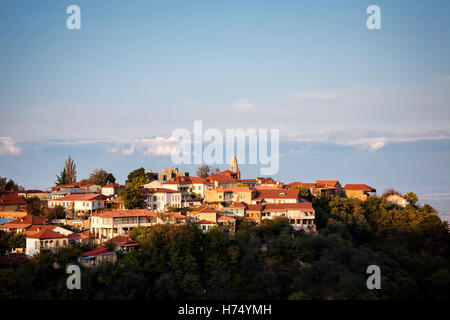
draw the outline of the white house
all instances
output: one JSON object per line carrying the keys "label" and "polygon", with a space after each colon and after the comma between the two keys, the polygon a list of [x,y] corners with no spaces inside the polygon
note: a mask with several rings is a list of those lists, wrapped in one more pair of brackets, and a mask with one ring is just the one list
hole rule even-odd
{"label": "white house", "polygon": [[389,202],[393,204],[400,205],[398,206],[406,207],[407,203],[407,201],[404,197],[394,194],[392,194],[388,196],[387,195],[386,200]]}
{"label": "white house", "polygon": [[125,189],[126,186],[115,183],[111,183],[101,187],[101,194],[106,196],[109,197],[117,195],[119,195],[120,192]]}
{"label": "white house", "polygon": [[31,233],[26,236],[26,255],[31,256],[44,250],[49,250],[55,252],[60,248],[66,246],[68,243],[68,236],[51,230],[48,228],[44,228],[40,231]]}
{"label": "white house", "polygon": [[47,205],[50,207],[62,206],[65,210],[72,210],[75,212],[92,212],[97,209],[101,209],[105,208],[105,202],[107,198],[106,196],[99,194],[70,194],[61,198],[49,200]]}
{"label": "white house", "polygon": [[174,213],[161,214],[145,209],[135,209],[131,210],[116,210],[97,213],[93,213],[90,218],[91,228],[91,232],[95,233],[95,238],[100,241],[110,239],[116,236],[124,235],[136,227],[148,227],[159,223],[164,224],[168,223],[177,224],[182,224],[186,223],[186,217],[182,215]]}
{"label": "white house", "polygon": [[182,192],[164,188],[159,188],[149,189],[145,188],[141,191],[144,195],[146,204],[147,204],[147,208],[153,211],[158,212],[163,212],[167,211],[168,207],[181,208],[181,201],[182,197],[181,193]]}

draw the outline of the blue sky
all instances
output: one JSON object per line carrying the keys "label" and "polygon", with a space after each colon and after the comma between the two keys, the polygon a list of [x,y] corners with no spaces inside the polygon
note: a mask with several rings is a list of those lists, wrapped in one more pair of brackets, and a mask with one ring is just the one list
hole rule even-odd
{"label": "blue sky", "polygon": [[[172,164],[163,150],[172,131],[178,127],[192,130],[194,120],[202,120],[206,128],[279,128],[282,141],[279,178],[287,182],[339,178],[345,183],[366,183],[380,189],[393,185],[404,192],[412,190],[432,199],[439,206],[450,198],[450,104],[450,1],[365,0],[319,1],[112,1],[59,0],[45,1],[1,0],[0,6],[0,176],[11,177],[26,187],[43,188],[51,186],[66,157],[71,153],[76,160],[80,178],[86,177],[92,169],[102,167],[111,171],[123,182],[129,171],[141,166],[155,171]],[[373,3],[381,7],[382,30],[369,31],[366,27],[366,8]],[[80,5],[82,18],[81,30],[68,30],[65,25],[67,5]],[[244,166],[246,177],[258,174],[258,166]],[[445,204],[442,211],[450,212]]]}

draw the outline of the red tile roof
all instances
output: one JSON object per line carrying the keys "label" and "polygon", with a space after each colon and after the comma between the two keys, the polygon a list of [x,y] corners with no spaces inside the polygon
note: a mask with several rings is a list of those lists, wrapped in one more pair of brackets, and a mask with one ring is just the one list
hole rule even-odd
{"label": "red tile roof", "polygon": [[246,208],[247,208],[247,207],[246,203],[242,202],[237,202],[227,208],[239,209]]}
{"label": "red tile roof", "polygon": [[102,201],[107,199],[107,197],[103,195],[99,194],[90,193],[88,194],[70,194],[66,196],[57,199],[49,200],[52,201],[59,201],[57,202],[66,201]]}
{"label": "red tile roof", "polygon": [[220,183],[230,183],[235,182],[237,183],[238,181],[230,176],[225,175],[221,175],[217,174],[216,175],[212,175],[206,178],[206,180],[212,181],[216,181]]}
{"label": "red tile roof", "polygon": [[206,220],[198,220],[200,221],[191,222],[194,224],[210,224],[214,225],[217,223]]}
{"label": "red tile roof", "polygon": [[80,256],[85,257],[94,257],[103,255],[107,254],[111,254],[114,253],[110,251],[106,248],[104,248],[100,247],[84,253]]}
{"label": "red tile roof", "polygon": [[207,213],[216,213],[218,212],[214,209],[208,206],[204,205],[203,205],[196,208],[192,211],[190,212],[191,216],[192,214]]}
{"label": "red tile roof", "polygon": [[26,205],[27,203],[23,198],[18,195],[18,192],[12,192],[6,191],[4,192],[0,192],[0,206],[4,206],[19,205]]}
{"label": "red tile roof", "polygon": [[361,191],[376,192],[376,189],[373,188],[364,184],[346,184],[344,188],[344,190],[349,191],[351,190],[356,191]]}
{"label": "red tile roof", "polygon": [[184,176],[180,176],[169,180],[162,184],[174,184],[178,185],[193,184],[209,184],[205,179],[198,177]]}
{"label": "red tile roof", "polygon": [[324,186],[327,187],[336,187],[339,182],[338,180],[317,180],[316,183],[316,187]]}
{"label": "red tile roof", "polygon": [[105,188],[125,188],[126,186],[127,185],[122,185],[115,183],[112,183],[108,184],[102,187],[102,189]]}
{"label": "red tile roof", "polygon": [[11,229],[24,229],[28,228],[33,225],[47,225],[51,224],[47,221],[36,216],[32,215],[26,215],[26,216],[19,218],[4,224],[0,226],[0,228]]}
{"label": "red tile roof", "polygon": [[103,218],[108,218],[129,217],[157,217],[158,215],[154,212],[147,209],[133,209],[131,210],[117,210],[107,211],[96,213],[92,213],[92,216]]}
{"label": "red tile roof", "polygon": [[46,239],[53,239],[68,238],[68,236],[62,235],[63,234],[51,230],[46,228],[44,228],[44,229],[38,232],[33,233],[26,236],[27,238],[43,240]]}
{"label": "red tile roof", "polygon": [[299,192],[301,191],[294,189],[281,189],[276,188],[272,189],[257,189],[256,198],[252,199],[258,201],[265,199],[297,199],[299,196]]}
{"label": "red tile roof", "polygon": [[229,221],[234,222],[235,220],[235,218],[230,217],[226,215],[222,215],[216,220],[221,221]]}

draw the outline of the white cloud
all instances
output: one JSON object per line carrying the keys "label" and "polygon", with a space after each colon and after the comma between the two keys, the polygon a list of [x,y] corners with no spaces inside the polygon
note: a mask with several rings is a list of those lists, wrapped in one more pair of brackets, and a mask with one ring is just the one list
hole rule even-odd
{"label": "white cloud", "polygon": [[384,147],[389,144],[407,142],[427,141],[436,140],[450,140],[450,129],[438,129],[399,133],[370,131],[362,129],[355,129],[353,130],[324,130],[311,133],[300,132],[292,133],[286,136],[286,140],[305,142],[325,142],[354,147],[371,152],[374,152]]}
{"label": "white cloud", "polygon": [[125,155],[129,155],[133,154],[137,152],[145,155],[152,156],[166,156],[171,155],[172,149],[178,141],[171,137],[156,137],[152,138],[142,138],[123,140],[112,140],[113,146],[107,148],[108,152]]}
{"label": "white cloud", "polygon": [[17,141],[11,137],[0,137],[0,155],[18,155],[21,153],[22,149],[16,145]]}
{"label": "white cloud", "polygon": [[236,111],[244,112],[252,110],[254,106],[251,100],[247,98],[242,98],[244,99],[239,99],[234,102],[233,107]]}

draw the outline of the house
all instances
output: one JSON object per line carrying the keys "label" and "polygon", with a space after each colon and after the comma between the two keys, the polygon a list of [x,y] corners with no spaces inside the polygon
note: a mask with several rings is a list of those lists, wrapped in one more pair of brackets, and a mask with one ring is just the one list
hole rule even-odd
{"label": "house", "polygon": [[390,194],[392,195],[389,195],[385,198],[389,203],[397,205],[402,207],[406,207],[407,203],[407,200],[403,197],[399,195],[395,194]]}
{"label": "house", "polygon": [[189,222],[197,221],[201,220],[205,220],[216,223],[217,221],[217,211],[209,206],[203,205],[199,207],[188,213],[187,214],[187,215]]}
{"label": "house", "polygon": [[192,223],[192,224],[196,225],[204,232],[206,232],[211,231],[209,230],[218,224],[215,222],[210,221],[206,220],[198,220],[193,222]]}
{"label": "house", "polygon": [[117,210],[93,213],[90,218],[91,231],[100,242],[104,240],[112,238],[119,235],[125,235],[135,227],[144,226],[152,226],[158,222],[158,214],[146,209],[134,209],[132,210]]}
{"label": "house", "polygon": [[139,247],[139,244],[137,243],[131,238],[127,236],[116,236],[107,241],[106,243],[110,243],[114,245],[115,251],[129,252],[134,250]]}
{"label": "house", "polygon": [[18,192],[14,191],[3,191],[1,192],[0,193],[0,211],[16,210],[18,211],[26,208],[27,202],[21,197],[20,197]]}
{"label": "house", "polygon": [[236,219],[227,215],[221,215],[217,218],[217,222],[220,228],[224,229],[226,231],[231,234],[234,234],[236,229]]}
{"label": "house", "polygon": [[53,252],[57,252],[60,248],[66,246],[68,243],[68,236],[55,231],[53,231],[48,228],[44,228],[40,231],[36,232],[26,235],[26,256],[32,256],[45,250],[49,250]]}
{"label": "house", "polygon": [[47,198],[48,196],[48,200],[54,200],[67,196],[71,194],[85,194],[89,193],[85,190],[78,188],[68,188],[66,189],[62,189],[53,191],[49,193],[48,192]]}
{"label": "house", "polygon": [[126,186],[115,183],[111,183],[101,187],[101,194],[106,196],[109,197],[113,196],[117,196],[121,193],[120,192],[124,190]]}
{"label": "house", "polygon": [[338,180],[317,180],[315,184],[315,189],[317,193],[319,194],[315,196],[324,197],[335,195],[333,196],[343,197],[344,195],[343,189],[342,186]]}
{"label": "house", "polygon": [[161,188],[157,188],[149,189],[145,188],[141,190],[144,196],[147,207],[149,209],[156,212],[163,212],[168,211],[168,207],[181,208],[182,206],[182,195],[181,191],[176,191],[171,189]]}
{"label": "house", "polygon": [[132,210],[120,210],[106,211],[92,214],[90,218],[91,230],[95,235],[96,240],[101,243],[104,240],[110,239],[116,236],[128,234],[131,230],[137,227],[149,227],[156,224],[186,224],[186,216],[175,213],[158,213],[145,209],[134,209]]}
{"label": "house", "polygon": [[256,192],[254,197],[251,202],[251,204],[275,203],[298,203],[300,200],[300,191],[296,189],[291,189],[269,188],[255,188]]}
{"label": "house", "polygon": [[67,210],[71,210],[76,213],[82,213],[93,212],[98,209],[104,209],[105,207],[106,196],[99,194],[91,193],[86,194],[70,194],[64,197],[48,201],[48,207],[52,207],[61,206]]}
{"label": "house", "polygon": [[231,176],[223,174],[217,174],[206,177],[205,179],[211,183],[215,188],[222,187],[226,188],[235,187],[238,185],[238,180],[234,178]]}
{"label": "house", "polygon": [[47,225],[51,224],[47,221],[36,216],[32,215],[27,215],[25,216],[6,223],[0,226],[0,230],[7,231],[5,232],[10,232],[21,233],[26,231],[32,227],[33,226],[38,225],[45,226],[43,225]]}
{"label": "house", "polygon": [[85,267],[94,267],[99,265],[100,264],[105,262],[114,264],[117,260],[117,256],[115,252],[111,252],[106,248],[101,247],[84,253],[80,256],[78,260],[80,264],[81,265]]}
{"label": "house", "polygon": [[95,243],[95,236],[92,232],[88,231],[86,231],[82,232],[69,234],[68,239],[70,244],[71,243],[75,243],[85,245],[94,245]]}
{"label": "house", "polygon": [[186,207],[185,202],[191,200],[193,195],[198,198],[204,198],[206,194],[206,191],[212,187],[211,183],[204,179],[199,177],[181,176],[182,177],[177,177],[170,180],[164,183],[163,186],[165,188],[182,192],[182,207]]}
{"label": "house", "polygon": [[237,216],[244,217],[245,213],[245,209],[247,208],[247,204],[243,202],[237,202],[229,206],[224,208],[224,212],[225,212],[232,215],[233,216]]}
{"label": "house", "polygon": [[343,190],[344,190],[345,196],[348,198],[353,198],[358,199],[364,201],[370,196],[372,196],[376,194],[376,189],[373,188],[364,184],[346,184]]}
{"label": "house", "polygon": [[51,230],[52,231],[57,232],[63,235],[68,236],[72,234],[74,232],[57,225],[33,225],[30,227],[25,231],[24,230],[25,235],[31,235],[34,233],[39,232],[45,229]]}
{"label": "house", "polygon": [[313,208],[311,203],[303,202],[301,203],[279,203],[253,204],[245,205],[244,214],[247,219],[258,224],[265,220],[270,220],[276,217],[287,217],[291,226],[296,230],[302,230],[314,232],[316,231],[315,220],[315,211]]}
{"label": "house", "polygon": [[25,199],[36,197],[43,201],[47,200],[47,192],[40,190],[26,190],[19,192],[19,196],[24,198]]}
{"label": "house", "polygon": [[224,202],[237,202],[242,201],[248,203],[250,203],[256,191],[252,188],[246,187],[219,187],[213,189],[206,192],[205,203]]}
{"label": "house", "polygon": [[212,227],[216,225],[220,227],[226,231],[230,233],[235,233],[236,221],[233,217],[226,216],[225,214],[221,215],[214,209],[205,205],[204,205],[197,208],[193,211],[187,214],[189,222],[195,224],[201,228],[204,232],[209,231]]}
{"label": "house", "polygon": [[112,198],[110,198],[105,201],[105,207],[106,209],[119,210],[124,210],[125,208],[120,196]]}
{"label": "house", "polygon": [[238,182],[238,184],[242,184],[247,186],[250,187],[256,187],[258,185],[258,181],[255,179],[239,179]]}
{"label": "house", "polygon": [[71,184],[59,185],[52,188],[52,191],[58,191],[66,189],[78,189],[83,190],[87,193],[100,193],[101,189],[101,186],[92,184],[85,181],[79,181],[81,182],[76,182]]}

